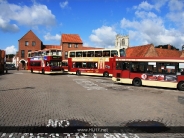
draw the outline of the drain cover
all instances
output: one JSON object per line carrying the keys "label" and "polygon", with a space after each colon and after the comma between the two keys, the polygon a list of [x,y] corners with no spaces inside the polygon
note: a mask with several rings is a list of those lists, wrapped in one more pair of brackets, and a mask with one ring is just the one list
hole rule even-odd
{"label": "drain cover", "polygon": [[150,133],[157,133],[164,132],[169,130],[169,128],[167,127],[162,123],[155,121],[132,121],[134,122],[129,122],[124,126],[126,127],[134,129],[137,131],[145,132]]}
{"label": "drain cover", "polygon": [[79,120],[68,120],[70,124],[71,127],[76,126],[89,126],[91,125],[87,122]]}

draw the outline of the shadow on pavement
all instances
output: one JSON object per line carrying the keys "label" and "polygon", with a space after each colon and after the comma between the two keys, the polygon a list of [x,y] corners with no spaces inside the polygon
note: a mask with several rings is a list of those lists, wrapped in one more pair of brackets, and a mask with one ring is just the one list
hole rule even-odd
{"label": "shadow on pavement", "polygon": [[0,90],[1,91],[9,91],[14,90],[27,89],[35,89],[35,87],[25,87],[21,88],[14,88],[10,89],[12,88],[4,90]]}

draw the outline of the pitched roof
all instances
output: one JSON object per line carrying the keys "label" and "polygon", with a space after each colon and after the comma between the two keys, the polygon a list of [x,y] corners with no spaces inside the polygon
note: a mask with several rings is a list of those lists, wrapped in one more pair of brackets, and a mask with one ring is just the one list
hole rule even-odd
{"label": "pitched roof", "polygon": [[79,35],[77,34],[62,34],[62,38],[61,39],[62,43],[65,42],[78,43],[83,43]]}
{"label": "pitched roof", "polygon": [[61,49],[62,51],[62,46],[58,45],[44,45],[44,50],[47,49]]}
{"label": "pitched roof", "polygon": [[145,56],[147,53],[149,49],[150,48],[154,45],[150,44],[146,44],[148,45],[136,46],[132,47],[128,47],[126,50],[126,57],[145,57]]}
{"label": "pitched roof", "polygon": [[181,51],[168,49],[156,48],[155,47],[156,51],[157,52],[159,57],[180,57],[182,53]]}
{"label": "pitched roof", "polygon": [[37,34],[36,36],[32,30],[29,30],[24,36],[23,34],[23,38],[22,36],[18,41],[25,37],[28,33],[33,33],[31,34],[35,35],[35,37],[36,37],[42,42],[37,36]]}

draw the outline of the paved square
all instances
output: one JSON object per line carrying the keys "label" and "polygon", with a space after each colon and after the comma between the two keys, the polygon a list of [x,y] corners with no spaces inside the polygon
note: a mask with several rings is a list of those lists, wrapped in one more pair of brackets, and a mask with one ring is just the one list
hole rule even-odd
{"label": "paved square", "polygon": [[[92,126],[122,126],[129,122],[136,121],[154,121],[162,123],[166,126],[184,126],[184,92],[173,89],[167,89],[148,87],[136,87],[129,85],[116,84],[109,78],[90,76],[61,75],[54,75],[32,74],[26,71],[12,71],[7,74],[0,76],[0,126],[47,126],[49,119],[56,120],[79,120],[87,123]],[[143,136],[140,133],[136,135]]]}

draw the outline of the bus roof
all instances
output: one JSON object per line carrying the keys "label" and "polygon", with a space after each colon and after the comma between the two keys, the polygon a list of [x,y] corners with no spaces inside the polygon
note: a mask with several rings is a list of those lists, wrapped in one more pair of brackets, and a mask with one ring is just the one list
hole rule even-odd
{"label": "bus roof", "polygon": [[147,62],[145,61],[150,62],[184,62],[184,58],[183,57],[179,58],[178,57],[174,58],[170,58],[164,57],[166,58],[154,57],[144,57],[140,58],[134,57],[116,57],[116,61],[138,61]]}
{"label": "bus roof", "polygon": [[107,49],[96,49],[82,50],[71,50],[68,52],[75,52],[88,51],[100,51],[113,50],[120,50],[117,48],[107,48],[109,49],[105,48]]}

